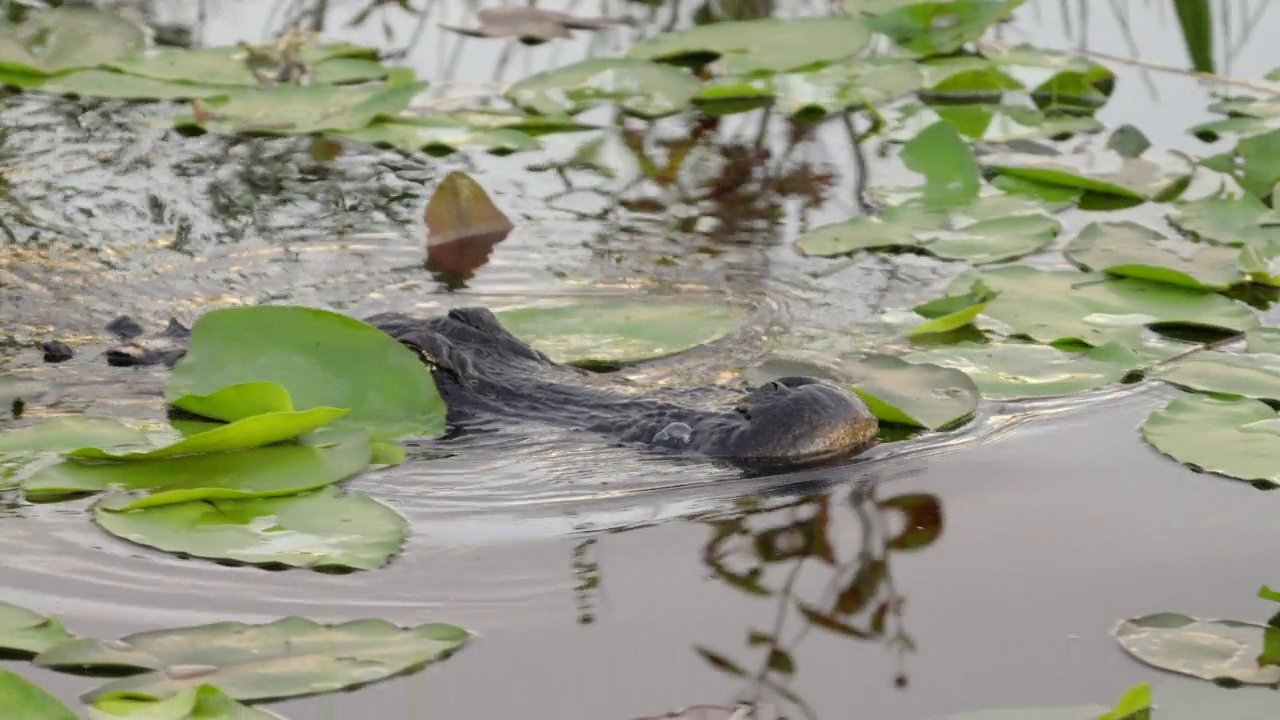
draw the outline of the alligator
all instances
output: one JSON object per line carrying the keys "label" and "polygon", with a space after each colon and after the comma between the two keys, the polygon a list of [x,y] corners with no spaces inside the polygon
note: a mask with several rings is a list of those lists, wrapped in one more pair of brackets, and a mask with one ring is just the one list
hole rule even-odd
{"label": "alligator", "polygon": [[[557,363],[510,333],[488,308],[451,309],[446,315],[422,319],[398,313],[383,313],[364,320],[411,348],[428,365],[447,408],[447,424],[456,429],[486,418],[526,419],[589,431],[623,444],[640,445],[752,467],[807,466],[850,458],[875,446],[879,423],[856,393],[828,381],[807,377],[781,377],[752,390],[721,386],[689,387],[647,387],[621,377]],[[111,365],[174,363],[185,350],[138,351],[136,345],[131,353],[108,352]],[[185,339],[170,326],[167,336]]]}

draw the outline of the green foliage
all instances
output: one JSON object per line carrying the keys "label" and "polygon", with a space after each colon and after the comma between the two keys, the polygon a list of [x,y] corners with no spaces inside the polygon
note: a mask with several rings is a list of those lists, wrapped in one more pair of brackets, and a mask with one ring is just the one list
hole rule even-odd
{"label": "green foliage", "polygon": [[29,610],[0,601],[0,651],[11,653],[38,654],[60,643],[73,637],[58,619],[44,616]]}
{"label": "green foliage", "polygon": [[13,672],[6,670],[0,670],[0,717],[19,718],[26,720],[77,720],[76,714],[47,692]]}

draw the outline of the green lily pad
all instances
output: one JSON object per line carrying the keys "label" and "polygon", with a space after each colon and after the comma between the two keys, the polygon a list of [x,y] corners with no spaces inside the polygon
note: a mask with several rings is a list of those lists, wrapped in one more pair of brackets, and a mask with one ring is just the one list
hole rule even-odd
{"label": "green lily pad", "polygon": [[1128,373],[1143,364],[1143,358],[1117,341],[1082,352],[1068,352],[1044,345],[1002,343],[984,344],[965,343],[909,353],[902,358],[911,363],[923,362],[960,371],[970,377],[984,398],[999,401],[1072,395],[1120,382]]}
{"label": "green lily pad", "polygon": [[966,104],[999,103],[1005,93],[1023,89],[1023,85],[1015,78],[1006,73],[993,62],[979,57],[962,55],[947,57],[930,58],[920,62],[919,67],[923,74],[925,90],[920,93],[921,99],[929,103],[962,103]]}
{"label": "green lily pad", "polygon": [[921,55],[943,55],[953,53],[968,43],[981,37],[989,27],[1010,15],[1024,0],[950,0],[943,2],[915,2],[870,16],[868,23],[873,31],[884,34],[906,49]]}
{"label": "green lily pad", "polygon": [[0,669],[0,717],[28,720],[77,720],[77,715],[52,695],[13,672]]}
{"label": "green lily pad", "polygon": [[604,302],[552,308],[527,308],[501,311],[495,314],[507,330],[557,362],[582,366],[614,366],[669,356],[723,338],[735,330],[741,321],[742,313],[738,308],[707,303],[653,300]]}
{"label": "green lily pad", "polygon": [[984,287],[976,287],[969,293],[958,296],[943,298],[916,306],[912,311],[930,320],[906,332],[905,336],[910,338],[956,330],[972,323],[997,295]]}
{"label": "green lily pad", "polygon": [[1280,328],[1270,327],[1258,327],[1246,331],[1245,336],[1247,353],[1258,354],[1266,353],[1280,355]]}
{"label": "green lily pad", "polygon": [[1251,399],[1223,399],[1202,395],[1182,394],[1162,409],[1151,414],[1141,426],[1142,436],[1159,451],[1185,464],[1268,488],[1280,486],[1280,426],[1276,412],[1263,402]]}
{"label": "green lily pad", "polygon": [[37,654],[73,637],[58,619],[44,616],[24,608],[0,602],[0,651]]}
{"label": "green lily pad", "polygon": [[159,699],[126,692],[99,697],[89,709],[89,720],[284,720],[283,716],[264,710],[247,706],[233,700],[219,689],[211,685],[202,685],[196,688],[183,691],[164,699]]}
{"label": "green lily pad", "polygon": [[1266,400],[1280,401],[1280,359],[1265,355],[1244,356],[1214,351],[1206,351],[1167,368],[1159,376],[1162,380],[1194,391]]}
{"label": "green lily pad", "polygon": [[38,87],[42,92],[83,97],[95,97],[161,101],[206,98],[224,95],[235,88],[225,86],[193,84],[167,81],[125,74],[120,72],[96,69],[86,69],[55,76]]}
{"label": "green lily pad", "polygon": [[908,168],[926,177],[922,201],[931,206],[955,206],[969,203],[978,197],[981,185],[980,169],[969,145],[961,138],[954,125],[946,121],[939,121],[923,129],[902,148],[901,159]]}
{"label": "green lily pad", "polygon": [[1257,659],[1264,647],[1266,635],[1280,633],[1280,629],[1254,623],[1226,620],[1203,620],[1176,613],[1157,613],[1125,620],[1116,630],[1115,635],[1121,647],[1135,659],[1157,668],[1210,681],[1227,681],[1249,685],[1274,685],[1280,682],[1280,666],[1268,665],[1260,666]]}
{"label": "green lily pad", "polygon": [[350,131],[365,127],[377,119],[395,117],[407,108],[412,99],[426,87],[425,83],[389,83],[383,85],[339,86],[323,84],[300,85],[284,84],[270,87],[248,88],[201,100],[198,114],[175,119],[177,127],[222,134],[296,135],[329,131]]}
{"label": "green lily pad", "polygon": [[70,453],[70,457],[91,459],[137,461],[210,453],[232,452],[271,445],[299,437],[324,426],[350,411],[338,408],[314,408],[309,410],[294,412],[272,412],[249,417],[188,437],[166,446],[148,450],[113,452],[94,447],[83,447]]}
{"label": "green lily pad", "polygon": [[166,400],[183,409],[181,398],[187,395],[207,395],[231,385],[249,382],[272,382],[285,388],[299,410],[324,407],[349,408],[351,412],[335,421],[333,426],[366,428],[374,441],[393,440],[408,434],[444,432],[445,408],[430,373],[415,353],[382,331],[352,318],[320,309],[286,306],[256,306],[215,310],[201,316],[193,326],[189,352],[177,364],[165,389]]}
{"label": "green lily pad", "polygon": [[1107,142],[1107,148],[1116,152],[1125,158],[1140,158],[1152,145],[1150,141],[1142,131],[1132,125],[1123,125],[1112,132]]}
{"label": "green lily pad", "polygon": [[68,452],[89,445],[100,447],[111,447],[147,444],[147,433],[111,419],[76,416],[49,419],[39,424],[0,433],[0,453],[41,451]]}
{"label": "green lily pad", "polygon": [[827,115],[853,109],[878,106],[916,91],[922,86],[923,77],[916,63],[904,59],[873,56],[852,58],[835,62],[814,70],[786,73],[719,76],[703,84],[693,100],[706,111],[714,113],[723,106],[746,109],[771,102],[784,113],[809,121],[817,121]]}
{"label": "green lily pad", "polygon": [[685,109],[699,88],[699,81],[687,70],[633,58],[601,58],[588,60],[529,76],[513,84],[504,95],[513,103],[529,111],[544,114],[577,114],[604,102],[614,102],[626,112],[644,118],[658,118],[678,113]]}
{"label": "green lily pad", "polygon": [[146,42],[143,28],[113,12],[87,8],[56,8],[34,13],[23,24],[0,23],[0,71],[6,73],[24,73],[32,75],[51,75],[79,68],[91,68],[141,49]]}
{"label": "green lily pad", "polygon": [[1280,240],[1280,216],[1260,200],[1252,195],[1246,195],[1236,198],[1212,197],[1176,204],[1176,211],[1168,217],[1171,223],[1202,241],[1228,246],[1256,245],[1261,246]]}
{"label": "green lily pad", "polygon": [[228,422],[233,422],[254,416],[271,413],[288,413],[296,411],[292,399],[285,387],[269,382],[247,382],[227,386],[207,395],[186,395],[174,400],[173,404],[191,413],[207,418],[218,418]]}
{"label": "green lily pad", "polygon": [[1045,344],[1072,341],[1098,346],[1141,326],[1180,326],[1213,328],[1241,332],[1259,324],[1257,316],[1244,304],[1210,292],[1133,278],[1110,278],[1102,274],[1071,271],[1045,271],[1026,266],[1012,265],[978,273],[965,273],[949,287],[948,296],[967,294],[976,281],[1001,294],[984,310],[984,315],[1005,324],[1011,334],[1026,336]]}
{"label": "green lily pad", "polygon": [[1171,239],[1151,228],[1130,221],[1090,223],[1068,244],[1064,251],[1068,259],[1087,270],[1098,270],[1114,276],[1132,277],[1198,289],[1225,289],[1249,280],[1239,266],[1240,251],[1229,248]]}
{"label": "green lily pad", "polygon": [[43,501],[113,489],[138,492],[138,496],[123,495],[108,505],[112,510],[128,510],[205,499],[245,499],[291,495],[338,482],[359,473],[370,464],[372,453],[367,437],[362,433],[351,433],[334,445],[315,446],[283,444],[238,451],[136,460],[128,462],[98,462],[70,459],[41,469],[24,479],[22,487],[29,500]]}
{"label": "green lily pad", "polygon": [[[104,63],[105,67],[133,76],[168,82],[206,85],[252,87],[261,84],[249,66],[249,51],[238,46],[204,48],[154,48]],[[335,84],[345,82],[375,80],[385,76],[387,69],[376,62],[377,50],[343,43],[307,44],[299,53],[298,61],[310,67],[316,75],[312,82]]]}
{"label": "green lily pad", "polygon": [[[294,616],[263,625],[228,622],[185,628],[137,633],[112,642],[86,639],[68,641],[34,658],[35,665],[56,668],[140,669],[153,671],[107,683],[82,697],[87,703],[118,693],[144,693],[155,698],[166,698],[205,684],[215,685],[231,698],[241,701],[276,699],[343,690],[381,680],[445,658],[467,643],[471,633],[448,624],[425,624],[406,629],[382,620],[367,619],[327,625]],[[173,672],[180,666],[190,672]]]}
{"label": "green lily pad", "polygon": [[871,32],[863,20],[851,17],[823,17],[790,19],[773,18],[739,21],[723,21],[678,32],[657,34],[630,47],[626,55],[633,58],[697,66],[716,60],[726,73],[743,74],[761,71],[783,72],[826,61],[834,61],[852,56],[864,48],[870,40]]}
{"label": "green lily pad", "polygon": [[961,372],[933,365],[908,363],[898,358],[885,355],[869,355],[844,365],[851,386],[881,422],[938,430],[958,425],[974,414],[980,394],[971,379]]}
{"label": "green lily pad", "polygon": [[331,132],[327,135],[366,142],[379,147],[391,147],[424,152],[431,155],[444,155],[457,151],[479,151],[502,155],[538,149],[540,145],[537,140],[519,129],[511,128],[486,129],[474,126],[448,116],[406,116],[393,120],[378,120],[364,127],[340,132]]}
{"label": "green lily pad", "polygon": [[1168,170],[1152,161],[1140,158],[1126,158],[1113,151],[1088,155],[1042,157],[999,154],[984,157],[982,163],[984,167],[997,173],[1048,184],[1076,188],[1089,192],[1135,201],[1151,200],[1161,202],[1176,198],[1186,187],[1190,180],[1191,168],[1181,172]]}
{"label": "green lily pad", "polygon": [[94,507],[94,518],[105,531],[124,539],[172,553],[259,565],[283,565],[314,569],[347,568],[367,571],[383,566],[399,551],[407,531],[407,522],[390,508],[359,492],[340,496],[337,488],[329,486],[304,495],[253,500],[199,501],[121,512]]}
{"label": "green lily pad", "polygon": [[1259,198],[1269,197],[1280,179],[1280,128],[1263,133],[1246,137],[1239,141],[1231,155],[1235,161],[1231,165],[1231,174],[1243,189]]}

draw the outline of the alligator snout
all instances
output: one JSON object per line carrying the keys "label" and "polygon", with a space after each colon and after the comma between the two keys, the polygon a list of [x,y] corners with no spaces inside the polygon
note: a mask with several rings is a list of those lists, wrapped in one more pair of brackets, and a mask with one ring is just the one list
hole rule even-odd
{"label": "alligator snout", "polygon": [[736,410],[745,423],[735,434],[729,448],[733,454],[746,460],[769,462],[799,462],[851,456],[864,451],[875,444],[879,424],[864,402],[854,393],[831,382],[807,377],[783,377],[770,382],[747,394]]}

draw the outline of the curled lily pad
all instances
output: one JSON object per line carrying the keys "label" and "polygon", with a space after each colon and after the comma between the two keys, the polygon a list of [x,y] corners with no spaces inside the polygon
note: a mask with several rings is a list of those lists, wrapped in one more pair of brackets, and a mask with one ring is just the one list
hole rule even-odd
{"label": "curled lily pad", "polygon": [[202,685],[196,688],[183,691],[163,699],[151,697],[132,692],[125,692],[99,697],[89,708],[89,720],[284,720],[282,716],[265,710],[244,705],[230,698],[219,689],[211,685]]}
{"label": "curled lily pad", "polygon": [[426,87],[424,83],[388,83],[383,85],[339,86],[324,84],[301,85],[284,84],[268,87],[242,89],[197,101],[195,115],[179,118],[175,122],[178,127],[223,134],[295,135],[329,131],[352,131],[365,127],[377,119],[394,117],[407,108],[412,99]]}
{"label": "curled lily pad", "polygon": [[1251,685],[1274,685],[1280,682],[1280,666],[1259,664],[1258,659],[1265,645],[1272,644],[1267,636],[1280,633],[1280,628],[1231,620],[1203,620],[1176,613],[1158,613],[1126,620],[1116,629],[1115,635],[1121,647],[1134,658],[1157,668],[1210,681],[1226,681]]}
{"label": "curled lily pad", "polygon": [[332,692],[384,679],[449,656],[471,639],[467,630],[447,624],[424,624],[406,629],[382,620],[367,619],[327,625],[294,616],[263,625],[227,622],[184,628],[137,633],[112,642],[84,639],[65,642],[36,657],[34,662],[41,667],[135,669],[152,671],[110,682],[82,697],[87,703],[120,693],[140,693],[157,698],[167,698],[205,684],[215,685],[231,698],[242,701],[285,698],[324,692]]}
{"label": "curled lily pad", "polygon": [[70,459],[42,468],[23,480],[22,487],[29,500],[44,501],[114,489],[137,492],[139,496],[123,495],[110,504],[111,509],[124,510],[205,499],[243,499],[291,495],[338,482],[359,473],[369,465],[373,453],[366,435],[352,431],[335,444],[319,446],[283,444],[238,451],[133,460],[129,462],[107,462]]}
{"label": "curled lily pad", "polygon": [[662,33],[635,44],[627,52],[627,57],[698,66],[717,60],[726,73],[743,74],[761,71],[783,72],[822,62],[847,58],[862,50],[870,40],[871,32],[863,20],[852,17],[823,17],[790,19],[772,18],[738,21],[724,21],[672,33]]}
{"label": "curled lily pad", "polygon": [[146,444],[147,438],[146,433],[112,419],[76,416],[48,419],[39,424],[0,433],[0,453],[42,451],[67,452],[90,445],[97,447],[111,447]]}
{"label": "curled lily pad", "polygon": [[868,21],[873,30],[888,36],[901,46],[921,55],[944,55],[952,53],[968,43],[981,37],[989,27],[1010,15],[1024,0],[962,0],[942,2],[914,2],[871,15]]}
{"label": "curled lily pad", "polygon": [[73,637],[57,618],[44,616],[32,611],[0,601],[0,651],[37,654],[57,644]]}
{"label": "curled lily pad", "polygon": [[16,25],[7,23],[0,25],[0,71],[5,75],[20,73],[35,75],[51,75],[79,68],[89,68],[117,59],[142,48],[146,42],[143,28],[113,12],[88,8],[68,7],[51,9],[34,13],[24,22]]}
{"label": "curled lily pad", "polygon": [[964,373],[930,364],[913,364],[887,355],[869,355],[844,366],[850,384],[881,422],[937,430],[957,425],[974,414],[979,398],[978,389]]}
{"label": "curled lily pad", "polygon": [[183,395],[207,395],[231,385],[249,382],[271,382],[286,388],[297,409],[348,408],[350,412],[335,421],[334,426],[367,428],[373,440],[393,440],[408,434],[443,432],[445,408],[429,371],[412,351],[376,328],[340,314],[317,309],[286,306],[257,306],[216,310],[202,315],[193,326],[189,353],[176,365],[164,392],[166,399],[180,409]]}
{"label": "curled lily pad", "polygon": [[1280,422],[1275,411],[1263,402],[1251,399],[1223,399],[1200,395],[1182,394],[1162,409],[1151,414],[1141,426],[1142,436],[1159,451],[1185,464],[1268,488],[1280,486]]}
{"label": "curled lily pad", "polygon": [[38,686],[10,671],[0,669],[0,717],[28,720],[77,720],[77,715],[56,698]]}
{"label": "curled lily pad", "polygon": [[213,500],[182,503],[120,512],[97,506],[93,509],[96,522],[109,533],[130,541],[173,553],[259,565],[282,565],[318,569],[343,568],[370,570],[383,566],[399,550],[407,532],[407,522],[393,510],[360,492],[342,496],[332,485],[304,495],[250,500]]}
{"label": "curled lily pad", "polygon": [[1121,343],[1112,342],[1083,352],[1069,352],[1042,345],[1003,343],[981,344],[966,343],[914,352],[903,357],[910,362],[926,362],[964,372],[973,380],[984,398],[1000,400],[1063,396],[1095,389],[1119,382],[1130,372],[1143,364],[1143,358]]}
{"label": "curled lily pad", "polygon": [[296,438],[326,425],[347,413],[346,409],[321,407],[299,412],[270,412],[252,416],[184,438],[172,444],[155,449],[115,452],[95,447],[83,447],[71,452],[70,456],[74,458],[123,460],[133,462],[207,453],[222,453],[262,447]]}
{"label": "curled lily pad", "polygon": [[558,362],[586,366],[612,366],[668,356],[723,338],[737,328],[741,320],[741,311],[734,307],[707,303],[654,300],[602,302],[553,308],[527,308],[501,311],[496,314],[504,326],[519,338]]}
{"label": "curled lily pad", "polygon": [[997,294],[980,285],[965,295],[943,298],[916,306],[913,311],[930,320],[904,333],[908,337],[915,337],[956,330],[972,323],[985,309]]}
{"label": "curled lily pad", "polygon": [[987,156],[982,159],[983,166],[994,172],[1047,184],[1077,188],[1088,192],[1112,196],[1136,202],[1151,200],[1161,202],[1176,198],[1189,185],[1191,169],[1169,170],[1150,160],[1139,158],[1127,158],[1113,152],[1102,152],[1090,155],[1045,157],[998,154]]}
{"label": "curled lily pad", "polygon": [[1026,266],[1015,265],[960,276],[948,291],[949,296],[966,294],[978,281],[999,294],[984,311],[984,315],[1004,324],[1012,334],[1026,336],[1042,343],[1074,341],[1096,346],[1111,341],[1137,327],[1170,325],[1217,328],[1240,332],[1259,325],[1258,317],[1244,304],[1210,292],[1133,278],[1109,278],[1101,274],[1070,271],[1045,271]]}
{"label": "curled lily pad", "polygon": [[1169,238],[1155,230],[1134,222],[1089,223],[1065,248],[1065,256],[1085,269],[1101,271],[1111,275],[1141,278],[1153,281],[1200,289],[1224,289],[1249,280],[1240,268],[1238,250]]}
{"label": "curled lily pad", "polygon": [[1269,355],[1240,356],[1227,353],[1210,351],[1202,353],[1177,363],[1160,373],[1160,379],[1184,388],[1201,392],[1266,400],[1280,401],[1280,359]]}
{"label": "curled lily pad", "polygon": [[227,386],[207,395],[186,395],[174,400],[174,405],[202,417],[222,419],[227,422],[233,422],[257,415],[272,413],[289,413],[295,410],[291,397],[285,387],[269,382],[247,382]]}
{"label": "curled lily pad", "polygon": [[603,102],[615,102],[628,113],[646,118],[656,118],[674,114],[684,110],[699,88],[699,82],[691,73],[683,69],[632,58],[602,58],[588,60],[529,76],[517,82],[508,89],[506,97],[518,106],[540,114],[576,114]]}
{"label": "curled lily pad", "polygon": [[1171,223],[1201,240],[1221,245],[1233,246],[1250,245],[1265,246],[1271,242],[1280,240],[1280,216],[1253,195],[1244,195],[1238,198],[1210,197],[1178,204],[1174,213],[1168,218]]}

